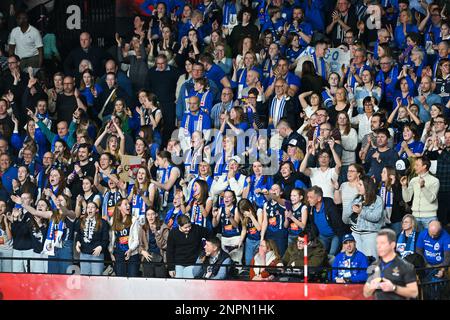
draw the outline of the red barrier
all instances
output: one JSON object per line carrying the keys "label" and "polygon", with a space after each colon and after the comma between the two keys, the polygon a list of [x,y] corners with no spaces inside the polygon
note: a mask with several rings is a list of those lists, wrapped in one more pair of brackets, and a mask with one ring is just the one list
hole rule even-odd
{"label": "red barrier", "polygon": [[128,300],[195,300],[218,300],[351,300],[363,300],[363,285],[317,284],[308,284],[308,298],[304,297],[304,283],[267,282],[196,280],[136,278],[106,277],[91,277],[75,275],[21,274],[2,273],[0,277],[0,298],[7,300],[73,300],[88,299],[109,300],[113,299]]}

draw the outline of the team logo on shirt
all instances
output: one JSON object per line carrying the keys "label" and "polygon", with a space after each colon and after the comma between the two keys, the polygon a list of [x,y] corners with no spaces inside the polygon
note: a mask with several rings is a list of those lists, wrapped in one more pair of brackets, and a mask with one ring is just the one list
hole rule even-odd
{"label": "team logo on shirt", "polygon": [[436,243],[434,246],[434,250],[438,251],[439,249],[440,251],[440,247],[439,243]]}
{"label": "team logo on shirt", "polygon": [[401,274],[399,274],[399,270],[398,267],[395,267],[392,271],[392,275],[397,277]]}

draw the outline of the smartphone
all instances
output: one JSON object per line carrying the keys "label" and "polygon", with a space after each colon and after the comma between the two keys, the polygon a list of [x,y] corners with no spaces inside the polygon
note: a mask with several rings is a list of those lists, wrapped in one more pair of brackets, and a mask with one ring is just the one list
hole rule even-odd
{"label": "smartphone", "polygon": [[290,201],[286,201],[285,204],[286,211],[292,211],[292,203]]}

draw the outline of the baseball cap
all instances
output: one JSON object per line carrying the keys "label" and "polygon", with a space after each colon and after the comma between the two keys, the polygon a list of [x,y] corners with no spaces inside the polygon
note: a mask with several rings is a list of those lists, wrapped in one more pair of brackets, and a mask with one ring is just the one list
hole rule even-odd
{"label": "baseball cap", "polygon": [[408,159],[400,159],[396,161],[395,166],[396,171],[398,172],[400,176],[402,176],[406,175],[406,171],[409,169],[410,165],[410,163]]}
{"label": "baseball cap", "polygon": [[230,160],[230,161],[234,161],[238,163],[239,165],[241,161],[241,158],[238,156],[233,156]]}
{"label": "baseball cap", "polygon": [[355,240],[352,234],[347,234],[345,235],[344,236],[342,242],[343,243],[347,242],[348,241],[355,241]]}
{"label": "baseball cap", "polygon": [[290,139],[288,143],[288,145],[296,147],[300,147],[299,141],[296,139]]}

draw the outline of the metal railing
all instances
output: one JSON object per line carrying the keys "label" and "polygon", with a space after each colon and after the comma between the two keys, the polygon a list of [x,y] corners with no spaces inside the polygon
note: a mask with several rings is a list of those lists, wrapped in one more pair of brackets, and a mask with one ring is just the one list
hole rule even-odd
{"label": "metal railing", "polygon": [[[219,266],[227,268],[227,281],[250,281],[249,272],[250,268],[263,268],[275,277],[270,282],[304,282],[303,266],[295,267],[250,265],[228,264]],[[419,299],[424,300],[435,300],[450,299],[450,282],[448,274],[449,265],[447,266],[445,276],[439,279],[433,276],[441,267],[416,268],[416,273],[419,289]],[[78,269],[82,263],[104,264],[103,273],[95,276],[116,276],[114,272],[117,262],[102,260],[64,259],[50,258],[30,258],[0,257],[0,262],[5,260],[16,261],[25,261],[26,271],[10,271],[0,270],[2,272],[40,274],[46,273],[39,270],[38,272],[33,271],[33,262],[43,261],[48,263],[50,261],[56,263],[60,262],[71,263],[66,274],[71,275],[71,274],[90,275],[81,273],[81,269]],[[328,284],[335,283],[332,278],[333,270],[345,270],[349,271],[368,270],[364,268],[354,268],[312,267],[308,266],[308,282]],[[163,269],[165,276],[157,278],[163,278],[172,279],[168,273],[168,268],[169,264],[164,262],[149,262],[140,260],[134,264],[139,264],[137,277],[145,277],[144,266],[150,266]],[[128,267],[133,262],[124,261],[126,273],[125,277],[133,277],[128,274]],[[200,263],[188,264],[191,266],[205,266]],[[214,279],[208,279],[200,278],[203,280],[214,281]],[[46,274],[52,274],[47,271]],[[350,282],[348,284],[354,284]]]}

